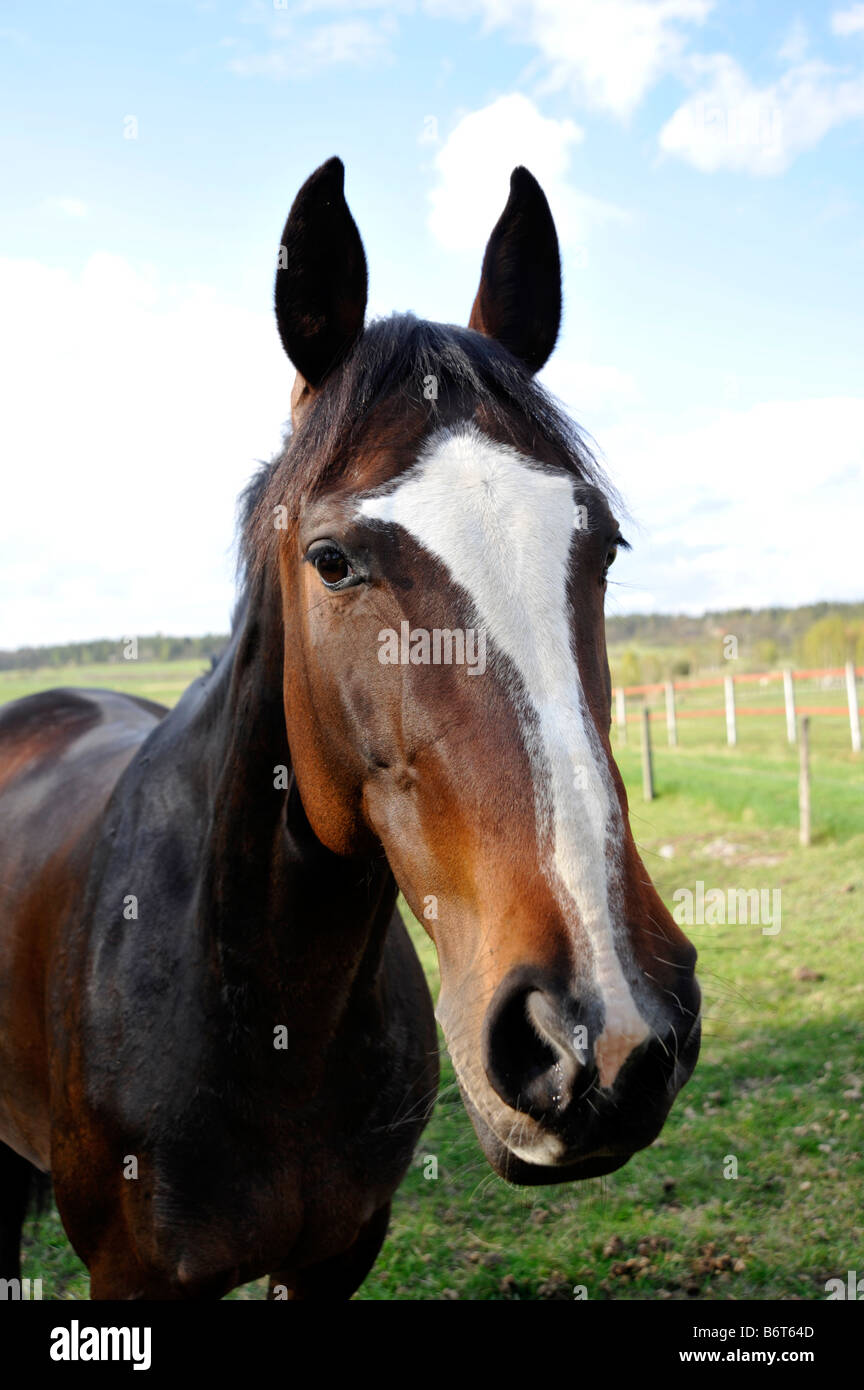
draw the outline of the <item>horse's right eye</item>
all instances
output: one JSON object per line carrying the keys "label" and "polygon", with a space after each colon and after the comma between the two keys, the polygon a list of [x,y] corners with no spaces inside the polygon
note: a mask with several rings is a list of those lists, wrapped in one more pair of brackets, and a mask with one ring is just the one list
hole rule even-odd
{"label": "horse's right eye", "polygon": [[329,587],[336,587],[353,575],[353,571],[345,555],[336,546],[328,546],[315,553],[313,563],[323,582]]}

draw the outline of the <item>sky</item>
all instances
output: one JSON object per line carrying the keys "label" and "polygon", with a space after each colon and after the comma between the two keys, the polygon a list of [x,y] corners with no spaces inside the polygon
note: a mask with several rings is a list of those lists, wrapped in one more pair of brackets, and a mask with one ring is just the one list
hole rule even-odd
{"label": "sky", "polygon": [[364,241],[370,273],[370,316],[405,309],[429,319],[465,324],[475,294],[485,242],[507,198],[510,170],[524,163],[543,184],[558,227],[564,275],[564,320],[558,347],[540,377],[587,432],[627,508],[622,527],[634,549],[618,558],[606,612],[680,612],[864,598],[860,542],[864,460],[864,5],[754,0],[237,0],[62,4],[3,1],[0,28],[0,647],[140,634],[227,631],[234,594],[235,499],[257,464],[280,447],[293,377],[272,320],[272,285],[282,226],[298,187],[321,162],[337,153],[346,165],[346,195]]}

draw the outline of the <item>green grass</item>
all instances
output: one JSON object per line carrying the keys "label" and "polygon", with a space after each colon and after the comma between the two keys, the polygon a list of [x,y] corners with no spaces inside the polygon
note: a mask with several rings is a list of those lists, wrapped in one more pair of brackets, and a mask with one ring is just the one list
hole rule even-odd
{"label": "green grass", "polygon": [[[727,816],[745,826],[794,830],[798,824],[798,749],[790,747],[771,721],[753,718],[734,748],[726,747],[724,731],[703,727],[705,737],[702,743],[683,742],[673,750],[658,742],[661,730],[652,726],[654,779],[658,802],[671,812],[671,802],[677,802],[684,814]],[[822,728],[815,715],[811,723],[811,832],[815,841],[845,840],[861,832],[864,821],[864,757],[854,754],[838,739],[836,730]],[[641,815],[641,752],[635,741],[635,731],[628,731],[628,745],[623,748],[613,739],[615,755],[626,783],[635,815]]]}
{"label": "green grass", "polygon": [[43,668],[32,671],[16,670],[0,671],[0,704],[40,691],[63,686],[112,689],[171,706],[175,704],[189,684],[208,669],[208,663],[199,659],[190,659],[167,662],[119,661],[115,663],[99,663],[53,668]]}
{"label": "green grass", "polygon": [[[662,725],[654,726],[657,800],[642,802],[635,725],[618,756],[630,796],[632,826],[647,866],[667,904],[678,887],[781,889],[782,930],[765,936],[758,926],[693,926],[686,929],[700,951],[699,975],[705,998],[705,1034],[700,1062],[657,1142],[607,1179],[547,1189],[513,1189],[491,1173],[462,1107],[451,1066],[445,1055],[440,1098],[413,1167],[396,1197],[391,1231],[378,1262],[357,1296],[361,1299],[570,1300],[577,1284],[598,1299],[823,1299],[826,1279],[860,1268],[864,1254],[864,1128],[862,1124],[864,986],[860,927],[864,910],[864,760],[848,753],[846,724],[830,729],[813,717],[813,846],[800,850],[796,832],[797,754],[786,745],[782,719],[741,720],[737,749],[725,748],[722,721],[680,721],[678,749],[662,747]],[[45,1297],[87,1297],[88,1280],[53,1213],[30,1227],[25,1247],[26,1275],[43,1278]],[[411,927],[434,991],[438,986],[434,950],[417,923]],[[148,671],[146,682],[170,691],[174,668]],[[263,1298],[264,1282],[236,1291],[231,1298]],[[437,1159],[438,1178],[427,1178],[426,1156]],[[738,1178],[723,1177],[731,1157],[737,1160]]]}

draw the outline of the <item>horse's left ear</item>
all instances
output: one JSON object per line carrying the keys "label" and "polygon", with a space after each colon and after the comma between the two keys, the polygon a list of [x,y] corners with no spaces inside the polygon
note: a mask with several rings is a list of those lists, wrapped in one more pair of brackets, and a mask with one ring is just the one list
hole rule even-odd
{"label": "horse's left ear", "polygon": [[468,326],[500,342],[534,374],[549,358],[558,336],[561,314],[561,269],[557,235],[549,206],[541,187],[529,171],[520,165],[511,174],[509,199],[491,235],[484,256],[481,278]]}
{"label": "horse's left ear", "polygon": [[317,169],[298,192],[283,231],[275,287],[275,309],[280,338],[298,374],[291,400],[295,414],[348,353],[363,330],[368,284],[366,260],[361,238],[344,197],[344,165],[335,156]]}

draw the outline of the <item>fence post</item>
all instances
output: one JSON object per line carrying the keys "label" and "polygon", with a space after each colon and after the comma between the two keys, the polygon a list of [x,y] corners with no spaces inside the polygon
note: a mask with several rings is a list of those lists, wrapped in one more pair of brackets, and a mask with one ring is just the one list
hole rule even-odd
{"label": "fence post", "polygon": [[626,745],[627,739],[626,712],[626,697],[624,687],[618,687],[616,690],[616,716],[619,738],[622,745]]}
{"label": "fence post", "polygon": [[794,744],[796,740],[796,717],[793,673],[789,667],[783,670],[783,678],[786,714],[787,739],[790,744]]}
{"label": "fence post", "polygon": [[801,720],[799,755],[799,842],[804,848],[811,844],[810,789],[809,756],[809,716],[803,716]]}
{"label": "fence post", "polygon": [[677,747],[677,732],[674,685],[671,680],[665,683],[667,734],[669,747]]}
{"label": "fence post", "polygon": [[725,693],[725,702],[727,733],[727,744],[734,747],[737,743],[737,734],[735,705],[734,678],[727,675],[724,679]]}
{"label": "fence post", "polygon": [[642,726],[642,760],[643,800],[650,801],[654,799],[653,773],[651,744],[650,721],[650,716],[647,704],[643,703],[641,712]]}
{"label": "fence post", "polygon": [[853,752],[860,752],[862,745],[854,662],[848,661],[846,665],[846,685],[848,705],[852,748]]}

